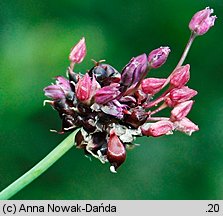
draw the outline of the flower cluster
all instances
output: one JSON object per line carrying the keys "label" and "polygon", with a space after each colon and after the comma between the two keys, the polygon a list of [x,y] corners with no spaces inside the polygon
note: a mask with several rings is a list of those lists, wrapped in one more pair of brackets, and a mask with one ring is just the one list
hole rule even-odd
{"label": "flower cluster", "polygon": [[[77,128],[81,128],[75,138],[76,147],[84,150],[86,155],[92,155],[97,158],[103,163],[107,162],[111,163],[110,170],[115,173],[117,168],[126,160],[126,149],[134,147],[133,140],[139,136],[149,136],[158,137],[164,135],[172,134],[174,130],[180,131],[189,135],[198,130],[198,126],[186,117],[191,109],[194,102],[192,99],[198,92],[188,87],[187,84],[190,78],[190,64],[178,65],[170,74],[167,78],[146,78],[149,71],[160,67],[165,63],[170,52],[169,47],[161,47],[152,51],[148,54],[143,54],[132,58],[126,66],[120,72],[110,65],[105,63],[104,61],[94,62],[94,66],[84,74],[74,72],[74,66],[82,62],[86,54],[86,49],[85,38],[83,38],[72,48],[69,58],[71,63],[67,70],[67,78],[58,75],[54,84],[47,86],[44,90],[46,96],[52,99],[44,101],[49,104],[56,110],[57,110],[62,121],[62,129],[57,133],[63,133],[67,131],[72,131]],[[209,7],[194,15],[189,26],[193,34],[200,35],[204,34],[214,23],[215,17],[209,15],[213,12]],[[156,114],[168,107],[171,109],[169,116],[163,117]]]}

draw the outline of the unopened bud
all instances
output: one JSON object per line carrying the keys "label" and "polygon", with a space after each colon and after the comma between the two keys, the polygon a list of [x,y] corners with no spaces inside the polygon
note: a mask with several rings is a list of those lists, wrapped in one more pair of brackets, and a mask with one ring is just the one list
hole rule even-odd
{"label": "unopened bud", "polygon": [[147,65],[147,58],[146,54],[143,54],[139,56],[131,59],[130,62],[126,65],[122,71],[121,80],[121,84],[124,86],[128,87],[133,86],[133,85],[138,83],[142,77],[146,75],[148,66]]}
{"label": "unopened bud", "polygon": [[187,116],[187,115],[190,111],[194,102],[195,101],[190,100],[189,101],[183,102],[175,106],[171,112],[171,115],[170,120],[174,122],[175,121],[179,121],[183,119],[183,118]]}
{"label": "unopened bud", "polygon": [[97,90],[96,94],[95,95],[95,102],[99,104],[105,104],[114,99],[120,94],[120,91],[118,90],[119,84],[113,83],[112,85],[103,87],[101,89]]}
{"label": "unopened bud", "polygon": [[174,107],[175,105],[185,101],[189,100],[197,94],[197,91],[194,90],[187,87],[188,86],[182,86],[184,87],[177,89],[179,88],[175,88],[170,91],[169,95],[166,99],[165,101],[168,106],[170,107]]}
{"label": "unopened bud", "polygon": [[211,16],[211,15],[214,11],[215,10],[208,8],[210,7],[206,7],[206,8],[196,13],[192,18],[189,24],[189,26],[190,30],[194,32],[194,33],[198,35],[202,35],[206,33],[212,26],[214,26],[215,19],[218,17],[214,16]]}
{"label": "unopened bud", "polygon": [[61,76],[57,76],[56,79],[56,84],[60,86],[64,91],[70,91],[71,89],[70,85],[69,80],[68,80],[65,78]]}
{"label": "unopened bud", "polygon": [[194,132],[199,130],[198,126],[196,125],[191,121],[187,118],[186,117],[182,119],[182,120],[174,122],[174,126],[176,130],[180,131],[189,135],[189,136]]}
{"label": "unopened bud", "polygon": [[113,129],[110,133],[110,137],[109,137],[107,153],[107,158],[111,165],[111,171],[116,172],[116,169],[125,161],[126,157],[126,152],[125,148],[123,144],[115,133]]}
{"label": "unopened bud", "polygon": [[190,77],[190,65],[188,64],[184,66],[182,66],[176,69],[173,73],[170,78],[170,84],[175,87],[177,88],[181,88],[183,86],[189,81]]}
{"label": "unopened bud", "polygon": [[87,74],[85,74],[78,82],[76,85],[75,92],[76,90],[76,96],[80,101],[84,103],[88,103],[91,99],[92,82],[92,81],[89,75]]}
{"label": "unopened bud", "polygon": [[44,88],[45,96],[46,96],[55,100],[57,100],[65,98],[65,94],[63,90],[62,90],[60,86],[56,85],[49,85],[51,86],[46,86],[48,87]]}
{"label": "unopened bud", "polygon": [[153,95],[160,91],[162,89],[164,82],[165,84],[166,79],[154,78],[147,78],[143,80],[141,86],[144,93]]}
{"label": "unopened bud", "polygon": [[141,130],[143,135],[148,136],[159,137],[159,136],[172,134],[172,130],[174,129],[173,123],[167,120],[162,120],[155,123],[145,123],[141,126]]}
{"label": "unopened bud", "polygon": [[159,48],[154,50],[148,55],[148,59],[149,65],[151,68],[157,68],[161,66],[165,63],[170,52],[170,51],[169,47],[161,47]]}
{"label": "unopened bud", "polygon": [[77,64],[81,63],[86,55],[86,48],[85,39],[84,37],[73,47],[69,56],[69,60],[74,63],[78,63]]}

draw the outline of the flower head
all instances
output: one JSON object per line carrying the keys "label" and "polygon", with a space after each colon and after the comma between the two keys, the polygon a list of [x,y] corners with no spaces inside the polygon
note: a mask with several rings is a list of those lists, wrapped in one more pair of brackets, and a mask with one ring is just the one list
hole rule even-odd
{"label": "flower head", "polygon": [[[182,66],[182,63],[186,56],[188,47],[179,62],[175,70],[171,72],[167,78],[145,78],[150,70],[162,66],[166,61],[170,51],[169,47],[161,47],[150,52],[148,56],[145,53],[131,59],[124,67],[121,72],[102,60],[98,62],[94,61],[93,67],[88,70],[86,74],[76,73],[74,70],[74,64],[82,62],[86,54],[86,49],[85,40],[83,37],[78,44],[73,47],[69,57],[71,63],[67,71],[68,79],[57,75],[55,84],[52,84],[44,88],[45,95],[51,99],[44,102],[49,103],[59,114],[62,124],[62,129],[57,133],[63,133],[81,128],[75,138],[76,147],[84,150],[84,154],[88,156],[92,156],[98,159],[103,163],[110,162],[110,171],[115,172],[125,162],[127,151],[135,146],[134,141],[136,137],[143,136],[147,136],[158,137],[171,134],[176,130],[190,135],[195,131],[199,130],[198,126],[186,117],[189,113],[194,102],[192,99],[198,92],[186,86],[190,78],[190,64]],[[213,25],[215,17],[211,16],[212,10],[207,7],[205,10],[196,14],[192,20],[190,26],[196,34],[202,34],[206,31]],[[166,116],[158,115],[161,111],[168,107],[170,110]]]}

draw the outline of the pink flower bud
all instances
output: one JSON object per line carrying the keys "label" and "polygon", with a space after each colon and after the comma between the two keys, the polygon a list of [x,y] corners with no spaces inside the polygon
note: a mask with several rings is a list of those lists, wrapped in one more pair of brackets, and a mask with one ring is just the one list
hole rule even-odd
{"label": "pink flower bud", "polygon": [[146,78],[148,79],[144,79],[141,84],[142,90],[144,93],[153,95],[160,91],[162,89],[164,82],[165,84],[166,79],[154,78]]}
{"label": "pink flower bud", "polygon": [[188,86],[184,86],[181,88],[177,89],[175,88],[170,91],[169,95],[166,99],[165,101],[168,106],[170,107],[174,107],[175,105],[185,101],[189,100],[197,94],[197,91],[194,90],[187,87]]}
{"label": "pink flower bud", "polygon": [[114,130],[111,130],[109,139],[108,143],[107,158],[111,165],[111,171],[116,172],[116,169],[125,161],[126,157],[126,152],[125,148],[123,144],[115,133]]}
{"label": "pink flower bud", "polygon": [[189,135],[190,135],[194,132],[199,130],[198,126],[196,125],[191,121],[187,118],[186,117],[182,119],[182,120],[174,122],[174,126],[176,130],[180,131]]}
{"label": "pink flower bud", "polygon": [[48,87],[44,88],[45,96],[46,96],[55,100],[61,99],[65,98],[65,94],[63,90],[62,90],[60,86],[56,85],[49,85],[51,86],[46,86]]}
{"label": "pink flower bud", "polygon": [[95,95],[95,102],[99,104],[105,104],[114,99],[120,94],[120,91],[118,90],[119,84],[114,83],[109,86],[106,86],[98,90]]}
{"label": "pink flower bud", "polygon": [[75,89],[76,95],[76,96],[80,101],[84,103],[88,103],[91,99],[92,82],[92,81],[89,75],[87,74],[85,74],[78,82]]}
{"label": "pink flower bud", "polygon": [[170,78],[170,84],[175,87],[177,88],[181,88],[183,86],[189,81],[190,77],[190,65],[188,64],[184,66],[182,66],[176,69],[173,73]]}
{"label": "pink flower bud", "polygon": [[175,106],[171,112],[171,115],[170,120],[174,122],[175,121],[179,121],[183,119],[183,118],[187,116],[187,115],[190,111],[194,102],[195,101],[190,100],[189,101],[183,102]]}
{"label": "pink flower bud", "polygon": [[69,81],[65,78],[61,76],[57,76],[56,79],[56,84],[54,85],[46,86],[48,87],[44,88],[45,94],[46,96],[51,98],[55,100],[62,99],[66,97],[68,98],[72,98],[74,93],[72,92]]}
{"label": "pink flower bud", "polygon": [[156,49],[151,52],[150,53],[148,56],[148,60],[150,67],[155,68],[157,68],[163,65],[166,61],[170,51],[169,47],[161,47],[157,49]]}
{"label": "pink flower bud", "polygon": [[155,123],[144,123],[141,127],[142,134],[148,136],[159,137],[159,136],[171,134],[173,129],[174,129],[173,123],[169,121],[165,120],[162,120]]}
{"label": "pink flower bud", "polygon": [[81,63],[86,55],[86,48],[85,39],[84,37],[73,47],[69,56],[69,60],[74,63],[78,63],[77,64]]}
{"label": "pink flower bud", "polygon": [[198,35],[202,35],[206,33],[209,29],[210,27],[214,26],[215,19],[218,17],[214,16],[210,16],[214,11],[215,10],[208,8],[210,7],[206,7],[206,8],[196,13],[192,18],[189,24],[189,26],[190,30],[194,32]]}

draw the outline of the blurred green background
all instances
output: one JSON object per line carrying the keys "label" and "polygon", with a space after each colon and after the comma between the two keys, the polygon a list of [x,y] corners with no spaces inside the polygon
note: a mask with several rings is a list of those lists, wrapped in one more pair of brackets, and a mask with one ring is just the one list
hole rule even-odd
{"label": "blurred green background", "polygon": [[83,63],[77,66],[77,70],[84,72],[92,66],[91,58],[98,60],[103,59],[120,70],[132,57],[164,45],[170,46],[171,52],[167,62],[160,70],[150,72],[150,76],[165,77],[169,74],[178,61],[190,34],[187,26],[190,19],[195,12],[208,6],[213,7],[218,18],[215,26],[204,36],[197,38],[185,63],[191,63],[191,79],[189,83],[190,87],[196,89],[199,93],[195,98],[196,102],[189,116],[200,127],[200,131],[195,133],[190,137],[177,132],[173,135],[156,138],[142,138],[135,141],[142,145],[128,152],[126,161],[115,175],[109,172],[109,164],[104,165],[94,158],[91,162],[85,158],[82,151],[75,149],[71,150],[45,173],[15,196],[12,199],[223,199],[223,100],[222,91],[223,68],[222,53],[223,45],[222,41],[223,33],[223,0],[204,0],[200,1],[188,0],[175,1],[171,0],[161,0],[157,1],[145,0],[112,1],[90,0],[37,1],[33,0],[1,0],[0,5],[0,178],[0,191],[32,167],[67,136],[50,133],[49,129],[60,129],[60,121],[56,112],[49,106],[43,107],[43,88],[52,82],[54,75],[65,75],[65,70],[69,63],[68,56],[70,49],[82,36],[86,37],[88,54]]}

